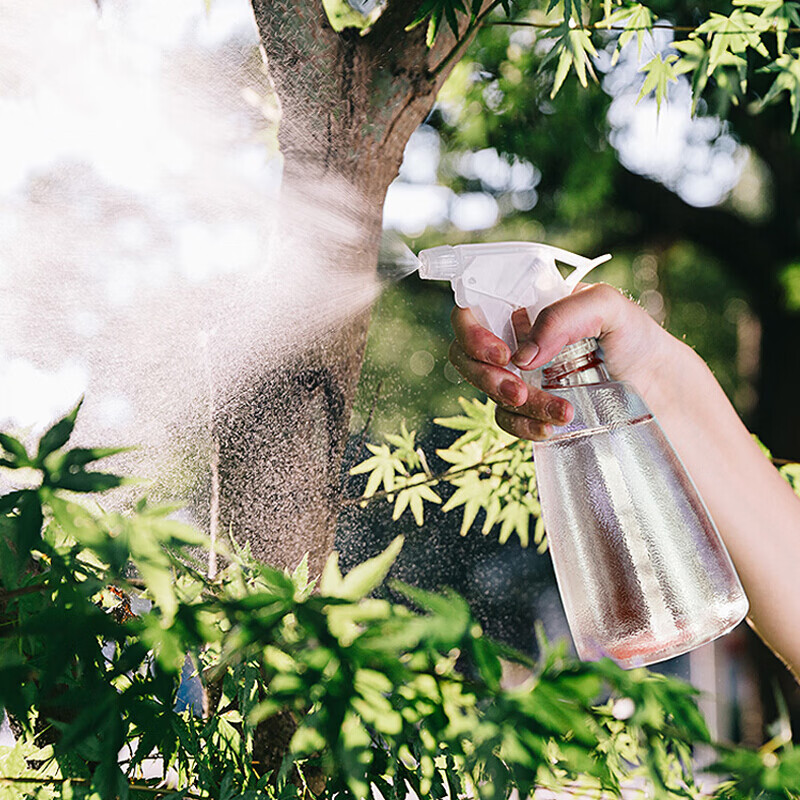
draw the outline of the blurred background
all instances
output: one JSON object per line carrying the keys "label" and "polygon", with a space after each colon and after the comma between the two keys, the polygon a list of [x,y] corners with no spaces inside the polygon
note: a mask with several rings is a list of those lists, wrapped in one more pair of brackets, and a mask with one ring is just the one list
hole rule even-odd
{"label": "blurred background", "polygon": [[[147,479],[153,496],[198,503],[210,456],[207,428],[214,386],[262,357],[279,358],[287,345],[276,285],[293,281],[290,269],[275,275],[264,256],[274,239],[281,166],[275,135],[279,115],[262,66],[252,12],[246,0],[104,0],[6,0],[0,14],[0,426],[32,436],[86,393],[79,437],[94,444],[140,444],[125,466]],[[552,79],[539,68],[546,49],[530,27],[497,25],[484,29],[449,79],[427,121],[413,135],[384,209],[384,228],[416,250],[438,244],[508,240],[542,241],[591,256],[611,251],[615,258],[592,275],[629,293],[661,324],[695,348],[710,366],[746,423],[780,459],[800,460],[795,343],[800,341],[800,263],[797,185],[800,151],[783,107],[754,116],[743,108],[725,108],[710,98],[691,116],[689,84],[679,82],[658,115],[654,101],[637,102],[640,65],[670,44],[669,31],[646,39],[641,57],[631,45],[612,71],[610,51],[599,53],[596,82],[585,89],[568,80],[555,100],[549,98]],[[408,515],[393,523],[388,503],[344,507],[338,536],[344,568],[358,562],[404,530],[408,541],[395,571],[397,577],[429,587],[451,586],[468,597],[491,634],[533,653],[533,622],[540,618],[551,638],[568,635],[548,558],[511,540],[503,545],[474,529],[461,539],[457,520],[434,510],[420,529]],[[458,398],[478,396],[447,363],[451,291],[412,276],[348,298],[354,312],[374,301],[370,335],[343,473],[367,455],[363,445],[408,424],[429,455],[455,438],[431,420],[458,412]],[[744,626],[730,636],[663,667],[698,684],[712,732],[716,737],[759,745],[784,696],[796,723],[800,718],[800,693],[785,671]],[[674,4],[677,13],[707,13],[696,4]],[[345,477],[347,496],[356,496],[364,484]]]}

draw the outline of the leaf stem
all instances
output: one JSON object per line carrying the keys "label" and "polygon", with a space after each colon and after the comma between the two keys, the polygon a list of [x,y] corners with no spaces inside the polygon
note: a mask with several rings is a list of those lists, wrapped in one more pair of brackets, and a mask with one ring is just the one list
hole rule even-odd
{"label": "leaf stem", "polygon": [[39,592],[48,588],[48,584],[44,583],[37,583],[39,584],[34,584],[14,590],[0,590],[0,602],[6,602],[15,598],[18,597]]}

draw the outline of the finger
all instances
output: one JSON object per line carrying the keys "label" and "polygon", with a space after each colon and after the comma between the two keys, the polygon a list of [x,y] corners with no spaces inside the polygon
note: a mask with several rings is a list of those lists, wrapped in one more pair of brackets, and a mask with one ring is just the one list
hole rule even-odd
{"label": "finger", "polygon": [[567,345],[587,337],[603,338],[617,329],[622,322],[627,302],[621,293],[606,284],[594,284],[557,301],[543,309],[536,318],[527,341],[514,353],[513,362],[526,370],[534,369],[550,361]]}
{"label": "finger", "polygon": [[498,403],[508,406],[516,407],[524,403],[527,398],[528,390],[526,386],[519,377],[500,367],[474,359],[466,352],[458,340],[454,340],[450,346],[449,357],[452,364],[465,379],[488,395]]}
{"label": "finger", "polygon": [[495,413],[496,422],[500,428],[516,437],[534,441],[542,441],[552,435],[552,425],[517,414],[512,411],[498,407]]}
{"label": "finger", "polygon": [[471,309],[454,307],[451,317],[451,323],[457,339],[466,354],[474,359],[502,367],[509,363],[511,355],[510,348],[499,338],[486,328],[482,326]]}
{"label": "finger", "polygon": [[567,400],[537,388],[528,386],[527,397],[524,403],[514,408],[515,413],[529,417],[537,421],[562,425],[567,423],[574,417],[574,410],[572,406]]}

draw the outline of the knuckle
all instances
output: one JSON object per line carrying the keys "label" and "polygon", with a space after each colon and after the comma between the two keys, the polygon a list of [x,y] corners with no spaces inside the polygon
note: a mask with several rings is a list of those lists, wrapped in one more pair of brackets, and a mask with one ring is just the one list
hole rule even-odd
{"label": "knuckle", "polygon": [[625,298],[619,290],[605,282],[601,282],[593,285],[587,290],[595,298],[605,303],[616,303]]}
{"label": "knuckle", "polygon": [[524,407],[524,413],[528,416],[535,420],[540,418],[551,396],[542,390],[529,388],[529,392],[527,401]]}

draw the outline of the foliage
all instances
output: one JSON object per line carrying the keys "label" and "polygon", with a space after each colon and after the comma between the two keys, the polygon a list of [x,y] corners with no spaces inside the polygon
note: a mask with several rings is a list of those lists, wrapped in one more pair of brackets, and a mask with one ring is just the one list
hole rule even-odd
{"label": "foliage", "polygon": [[393,518],[397,520],[408,507],[420,527],[424,520],[424,500],[438,504],[443,501],[433,488],[440,484],[448,484],[456,488],[443,505],[444,511],[462,508],[461,534],[466,535],[480,511],[485,512],[481,531],[485,535],[499,525],[499,542],[505,542],[515,532],[523,546],[528,546],[530,519],[534,520],[534,543],[544,548],[544,533],[537,493],[531,443],[518,439],[502,431],[494,421],[494,403],[459,398],[463,414],[434,420],[436,425],[462,433],[449,447],[435,450],[438,458],[450,466],[434,474],[423,451],[415,445],[416,432],[409,432],[403,423],[400,435],[387,434],[383,445],[366,444],[373,455],[351,469],[351,475],[370,474],[362,494],[363,501],[382,496],[394,505]]}
{"label": "foliage", "polygon": [[[800,3],[780,0],[733,0],[729,13],[713,11],[698,24],[690,25],[688,34],[669,45],[675,52],[665,55],[655,53],[641,69],[645,74],[640,97],[653,94],[659,107],[667,95],[668,83],[681,74],[688,74],[692,83],[694,108],[711,80],[735,104],[750,102],[755,111],[772,102],[784,91],[788,93],[792,111],[792,133],[796,128],[800,104],[800,83],[797,78],[798,47],[787,48],[787,41],[794,39],[800,26]],[[620,52],[635,36],[640,59],[645,38],[660,28],[679,32],[668,9],[660,16],[661,4],[605,0],[602,5],[586,0],[552,0],[536,3],[525,0],[498,0],[486,6],[482,0],[423,0],[409,27],[428,22],[428,43],[432,45],[445,21],[456,38],[466,38],[482,23],[505,24],[491,12],[501,7],[512,23],[541,29],[547,54],[542,64],[556,63],[550,95],[557,95],[569,71],[574,71],[583,86],[587,85],[587,73],[594,75],[593,65],[599,50],[613,43],[612,67],[616,62]],[[749,94],[750,77],[757,72],[775,73],[774,82],[765,95]]]}
{"label": "foliage", "polygon": [[[656,797],[697,796],[690,770],[691,746],[708,738],[690,686],[643,670],[623,671],[607,660],[586,665],[567,658],[562,647],[550,648],[523,686],[503,688],[501,659],[526,660],[485,637],[464,601],[453,593],[433,594],[403,585],[394,586],[418,611],[383,597],[369,597],[385,577],[402,542],[341,576],[334,555],[316,587],[304,561],[291,575],[261,564],[233,544],[221,575],[210,581],[183,547],[204,541],[200,533],[141,501],[130,516],[104,512],[86,503],[84,494],[111,482],[85,468],[112,451],[65,448],[75,420],[75,411],[45,433],[34,456],[16,438],[2,436],[2,458],[13,482],[27,485],[0,497],[4,557],[0,588],[0,703],[20,731],[15,745],[0,749],[2,797],[143,797],[296,798],[309,796],[316,776],[328,778],[318,797],[366,797],[371,783],[387,798],[404,797],[409,787],[423,797],[444,798],[471,792],[486,798],[526,795],[537,785],[619,791],[620,784],[640,777],[651,783]],[[785,742],[770,752],[770,763],[741,751],[724,751],[724,757],[743,762],[733,784],[741,797],[756,797],[765,781],[784,798],[797,775],[795,751]],[[204,693],[204,715],[177,704],[186,663],[193,664]],[[274,737],[289,720],[282,757],[268,764],[258,746],[264,735]],[[79,490],[60,488],[54,464],[66,465]]]}
{"label": "foliage", "polygon": [[486,17],[490,10],[501,5],[507,14],[510,14],[512,0],[495,0],[490,6],[488,10],[480,11],[485,0],[423,0],[407,29],[412,29],[427,20],[427,32],[426,36],[429,47],[433,44],[441,28],[441,24],[444,19],[456,39],[465,34],[461,27],[460,14],[468,17],[467,32],[474,30],[475,26]]}

